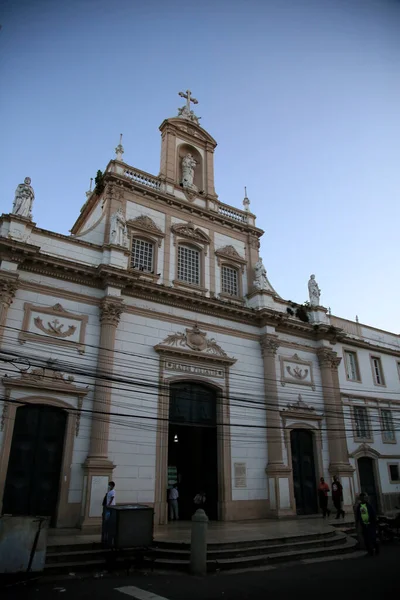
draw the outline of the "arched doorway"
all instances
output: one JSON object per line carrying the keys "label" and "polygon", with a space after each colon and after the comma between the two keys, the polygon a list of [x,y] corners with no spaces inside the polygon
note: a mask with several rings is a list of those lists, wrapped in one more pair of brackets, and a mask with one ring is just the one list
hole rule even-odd
{"label": "arched doorway", "polygon": [[312,432],[306,429],[293,429],[290,434],[292,462],[294,493],[296,505],[296,512],[300,515],[314,514],[318,511],[317,500],[317,493],[315,469],[314,448],[314,442]]}
{"label": "arched doorway", "polygon": [[357,462],[358,466],[359,479],[360,483],[360,491],[366,493],[369,501],[376,511],[378,510],[378,497],[376,483],[375,479],[374,462],[372,458],[368,457],[360,457]]}
{"label": "arched doorway", "polygon": [[170,386],[168,451],[168,489],[176,482],[179,490],[179,504],[180,518],[184,520],[190,520],[194,511],[193,499],[196,494],[203,490],[207,499],[205,509],[209,518],[215,521],[218,517],[218,463],[217,440],[217,393],[215,389],[209,386],[195,382],[174,382]]}
{"label": "arched doorway", "polygon": [[16,412],[15,421],[3,499],[3,513],[17,515],[31,515],[50,516],[53,525],[55,519],[59,492],[61,467],[67,418],[67,413],[62,409],[45,405],[36,404],[19,407]]}

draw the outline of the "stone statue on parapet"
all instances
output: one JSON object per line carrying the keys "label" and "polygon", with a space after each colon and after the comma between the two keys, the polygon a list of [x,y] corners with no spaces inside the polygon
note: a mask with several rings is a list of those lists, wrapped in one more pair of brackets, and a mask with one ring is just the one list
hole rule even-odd
{"label": "stone statue on parapet", "polygon": [[255,272],[255,279],[253,283],[256,288],[260,290],[265,290],[269,289],[268,283],[267,279],[265,266],[263,264],[261,256],[254,266]]}
{"label": "stone statue on parapet", "polygon": [[321,291],[315,279],[315,275],[311,274],[308,284],[310,303],[311,306],[319,306],[320,304],[320,297]]}
{"label": "stone statue on parapet", "polygon": [[33,202],[35,197],[33,189],[30,184],[31,184],[31,178],[27,176],[24,180],[24,183],[19,184],[16,189],[12,212],[12,214],[27,218],[31,220],[32,218],[32,210]]}
{"label": "stone statue on parapet", "polygon": [[126,248],[128,247],[128,234],[125,217],[124,216],[121,207],[116,212],[112,214],[110,221],[110,244],[120,246]]}

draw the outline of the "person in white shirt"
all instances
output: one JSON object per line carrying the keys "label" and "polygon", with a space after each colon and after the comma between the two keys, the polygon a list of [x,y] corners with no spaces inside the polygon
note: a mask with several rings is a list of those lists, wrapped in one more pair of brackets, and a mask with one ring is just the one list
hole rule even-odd
{"label": "person in white shirt", "polygon": [[171,521],[174,520],[178,520],[179,518],[179,510],[178,503],[179,493],[177,488],[177,484],[175,483],[171,489],[170,488],[168,496],[169,510],[169,518]]}
{"label": "person in white shirt", "polygon": [[107,507],[116,505],[116,501],[115,499],[116,495],[115,490],[115,484],[112,480],[109,483],[109,489],[106,496],[106,505]]}

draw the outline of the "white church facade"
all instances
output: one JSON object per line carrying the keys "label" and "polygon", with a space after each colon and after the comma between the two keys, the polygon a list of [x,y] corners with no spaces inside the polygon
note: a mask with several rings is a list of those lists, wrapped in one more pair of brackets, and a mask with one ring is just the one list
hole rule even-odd
{"label": "white church facade", "polygon": [[230,521],[317,513],[317,486],[321,475],[329,483],[336,474],[343,485],[345,508],[349,509],[362,488],[381,511],[393,511],[400,497],[400,336],[333,316],[320,303],[320,291],[313,275],[309,282],[310,302],[300,307],[281,298],[269,282],[258,249],[262,234],[246,196],[241,210],[220,202],[214,187],[214,153],[217,143],[199,124],[186,92],[186,106],[161,124],[161,166],[157,177],[124,163],[122,143],[85,203],[69,237],[41,229],[34,221],[34,195],[29,177],[18,186],[12,211],[0,217],[0,376],[0,504],[4,513],[49,515],[55,527],[98,528],[101,522],[102,500],[110,478],[116,483],[117,503],[143,503],[154,506],[156,524],[167,523],[167,489],[178,482],[182,520],[191,518],[194,494],[205,491],[209,518]]}

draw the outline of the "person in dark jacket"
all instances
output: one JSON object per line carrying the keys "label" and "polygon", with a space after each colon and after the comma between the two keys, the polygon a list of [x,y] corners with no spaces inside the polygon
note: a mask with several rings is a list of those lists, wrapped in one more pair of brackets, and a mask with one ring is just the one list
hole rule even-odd
{"label": "person in dark jacket", "polygon": [[379,555],[379,547],[377,541],[376,530],[377,524],[377,520],[375,511],[371,504],[367,501],[365,493],[361,493],[359,497],[359,503],[356,510],[356,521],[361,524],[363,538],[368,554],[373,556],[374,552]]}
{"label": "person in dark jacket", "polygon": [[334,476],[332,486],[332,500],[337,512],[336,517],[337,520],[341,515],[343,519],[346,512],[342,509],[343,495],[343,488],[337,476]]}

